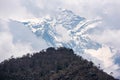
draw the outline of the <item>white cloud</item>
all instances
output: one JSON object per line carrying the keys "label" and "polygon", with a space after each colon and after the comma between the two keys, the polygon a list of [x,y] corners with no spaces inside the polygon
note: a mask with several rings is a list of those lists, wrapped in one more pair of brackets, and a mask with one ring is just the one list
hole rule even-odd
{"label": "white cloud", "polygon": [[[63,27],[61,26],[63,25],[57,25],[59,26],[55,27],[57,32],[59,35],[58,39],[57,37],[56,40],[61,42],[61,41],[65,42],[69,42],[71,39],[71,37],[67,34],[69,33],[65,34],[67,31],[67,29]],[[62,32],[61,33],[61,31],[62,31]],[[59,39],[59,37],[60,37],[60,38]]]}
{"label": "white cloud", "polygon": [[18,57],[19,57],[27,53],[31,53],[36,51],[40,51],[40,50],[48,47],[46,43],[41,39],[37,39],[35,36],[30,30],[20,23],[15,21],[6,21],[0,20],[0,62],[11,57],[11,56]]}
{"label": "white cloud", "polygon": [[33,17],[33,15],[32,14],[27,12],[25,7],[21,6],[21,4],[20,0],[10,0],[12,1],[8,0],[0,0],[0,18],[3,19],[20,19]]}
{"label": "white cloud", "polygon": [[31,48],[29,44],[15,43],[14,45],[13,40],[13,35],[12,37],[11,33],[7,32],[0,32],[0,61],[4,61],[2,60],[7,59],[9,58],[13,55],[17,57],[19,56],[23,56],[22,55],[32,51],[32,46]]}
{"label": "white cloud", "polygon": [[90,34],[91,39],[100,43],[106,44],[113,47],[118,49],[119,51],[120,43],[120,39],[119,41],[120,34],[120,30],[118,29],[119,30],[113,29],[106,29],[108,30],[104,30],[104,31],[97,34],[98,33],[95,33],[91,35]]}
{"label": "white cloud", "polygon": [[1,20],[0,21],[3,23],[0,23],[1,27],[0,25],[0,62],[4,60],[4,59],[8,59],[9,58],[13,55],[19,57],[17,56],[22,56],[22,55],[32,51],[32,47],[29,46],[29,44],[15,43],[13,43],[13,37],[11,33],[10,34],[9,29],[6,22]]}
{"label": "white cloud", "polygon": [[[38,14],[46,13],[47,14],[51,12],[53,13],[58,7],[60,7],[64,8],[69,9],[76,12],[88,17],[96,15],[97,16],[104,13],[106,14],[107,13],[111,14],[111,11],[113,14],[114,10],[116,12],[120,12],[118,6],[119,8],[120,1],[118,0],[108,0],[110,1],[106,0],[102,0],[104,1],[98,0],[90,0],[92,1],[86,0],[73,0],[75,1],[71,0],[72,1],[64,0],[50,0],[48,4],[48,0],[26,0],[28,1],[24,0],[11,0],[13,1],[6,0],[2,0],[0,1],[1,5],[0,10],[3,12],[1,13],[6,13],[8,16],[9,14],[5,12],[9,12],[9,13],[17,15],[16,13],[27,16],[26,13],[33,14],[35,16],[42,16]],[[27,11],[29,12],[26,12]],[[22,13],[24,14],[21,14]]]}
{"label": "white cloud", "polygon": [[120,19],[119,15],[120,17],[120,12],[119,8],[120,2],[119,0],[90,0],[92,1],[88,0],[50,0],[48,3],[48,0],[26,0],[28,1],[24,0],[11,0],[13,1],[7,0],[0,0],[0,18],[5,19],[3,18],[19,19],[32,18],[36,17],[40,17],[44,15],[51,14],[51,15],[55,15],[55,13],[57,9],[57,8],[62,7],[60,8],[65,8],[71,10],[76,13],[87,18],[94,18],[99,16],[100,17],[103,19],[103,22],[105,26],[102,27],[106,27],[111,28],[109,27],[119,28],[120,25],[119,24]]}
{"label": "white cloud", "polygon": [[[114,63],[114,61],[113,56],[117,54],[111,52],[110,48],[107,46],[103,45],[102,48],[100,48],[97,50],[90,49],[86,50],[86,53],[91,55],[93,57],[92,60],[96,65],[100,64],[101,69],[102,69],[106,72],[110,74],[112,72],[113,72],[113,76],[116,77],[120,77],[119,74],[120,73],[119,69],[120,69],[119,65]],[[99,61],[97,63],[96,60],[97,58]],[[96,59],[94,59],[95,57]]]}

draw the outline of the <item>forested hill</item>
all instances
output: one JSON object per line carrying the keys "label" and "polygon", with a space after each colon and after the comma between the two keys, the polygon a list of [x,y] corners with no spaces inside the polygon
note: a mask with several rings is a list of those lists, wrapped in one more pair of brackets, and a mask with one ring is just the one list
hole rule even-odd
{"label": "forested hill", "polygon": [[32,55],[28,54],[20,58],[12,58],[8,60],[3,61],[5,62],[0,63],[0,80],[116,80],[111,76],[101,70],[100,71],[97,67],[96,68],[92,62],[89,62],[81,57],[75,55],[72,49],[70,49],[62,47],[56,49],[51,47],[52,48],[49,48],[33,54]]}

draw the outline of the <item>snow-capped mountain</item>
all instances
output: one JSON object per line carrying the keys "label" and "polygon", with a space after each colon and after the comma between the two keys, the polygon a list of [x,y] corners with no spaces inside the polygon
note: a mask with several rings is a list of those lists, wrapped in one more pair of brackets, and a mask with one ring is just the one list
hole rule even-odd
{"label": "snow-capped mountain", "polygon": [[[115,55],[112,52],[111,48],[107,46],[94,41],[89,37],[89,30],[96,27],[96,23],[97,25],[100,21],[99,19],[89,20],[83,17],[81,17],[73,13],[72,11],[64,9],[60,9],[56,15],[54,16],[49,16],[41,18],[38,18],[30,20],[21,21],[21,23],[25,25],[25,27],[29,28],[29,30],[33,32],[36,36],[36,37],[41,39],[41,38],[46,42],[48,46],[59,47],[63,46],[66,47],[71,48],[79,55],[80,55],[89,60],[91,60],[97,65],[99,65],[100,64],[102,69],[108,73],[113,72],[115,77],[119,77],[118,76],[117,74],[119,73],[118,69],[120,70],[118,66],[119,65],[114,65],[114,62],[112,58]],[[84,53],[86,54],[81,54]],[[106,56],[107,54],[107,58]]]}
{"label": "snow-capped mountain", "polygon": [[102,45],[96,42],[92,41],[89,37],[86,32],[90,29],[94,27],[95,26],[91,26],[91,25],[96,23],[100,20],[87,20],[83,17],[81,17],[77,15],[75,15],[72,11],[68,10],[60,10],[60,11],[57,15],[53,17],[49,17],[41,19],[40,19],[37,21],[29,21],[23,22],[24,25],[28,27],[29,27],[29,28],[37,37],[41,37],[45,40],[47,44],[55,47],[64,46],[66,47],[73,48],[75,52],[81,53],[81,52],[83,53],[85,49],[94,49],[96,50],[102,46]]}

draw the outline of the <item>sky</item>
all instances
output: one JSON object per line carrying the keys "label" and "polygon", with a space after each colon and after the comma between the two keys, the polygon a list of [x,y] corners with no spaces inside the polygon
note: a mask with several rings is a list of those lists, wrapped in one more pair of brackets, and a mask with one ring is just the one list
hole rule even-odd
{"label": "sky", "polygon": [[[59,8],[63,8],[71,10],[75,13],[79,15],[88,19],[101,18],[102,20],[102,24],[100,24],[97,28],[97,30],[93,31],[93,34],[95,34],[91,36],[95,41],[99,41],[99,42],[107,44],[111,46],[113,46],[119,49],[120,40],[117,38],[120,37],[120,23],[119,25],[120,17],[120,8],[119,10],[120,1],[118,0],[83,0],[50,0],[48,3],[48,0],[26,0],[28,1],[24,0],[0,0],[0,19],[9,20],[7,19],[18,20],[22,20],[32,18],[37,18],[48,15],[55,15],[57,9]],[[100,39],[97,37],[102,36]]]}
{"label": "sky", "polygon": [[[34,18],[40,18],[44,16],[49,16],[47,15],[53,16],[57,13],[57,9],[60,8],[62,8],[67,9],[72,11],[76,14],[87,19],[91,19],[90,20],[98,18],[101,19],[102,24],[97,25],[97,27],[91,31],[90,35],[91,39],[100,43],[108,45],[117,50],[118,50],[118,54],[116,55],[120,55],[120,39],[119,41],[120,33],[120,8],[119,10],[120,4],[120,0],[0,0],[0,61],[1,61],[8,58],[12,55],[22,56],[23,54],[31,52],[39,45],[44,45],[43,49],[44,48],[48,47],[47,46],[44,41],[39,42],[31,32],[26,28],[18,22],[12,22],[12,20],[22,21],[22,20]],[[21,35],[19,31],[22,31],[22,33],[29,32],[29,33],[22,35]],[[28,36],[27,40],[26,38],[25,40],[25,36]],[[14,37],[14,36],[19,36],[15,38]],[[21,28],[20,28],[17,27],[22,26]],[[31,46],[31,45],[35,47],[34,48],[32,47]],[[29,35],[33,35],[32,37]],[[15,26],[12,25],[14,24]],[[32,38],[33,40],[30,39]]]}
{"label": "sky", "polygon": [[[93,31],[91,37],[96,41],[107,44],[116,48],[119,49],[120,45],[119,46],[120,42],[119,38],[120,36],[120,22],[119,24],[120,18],[120,11],[119,7],[120,5],[120,1],[118,0],[83,0],[50,0],[48,3],[48,0],[26,0],[0,0],[0,20],[5,20],[5,21],[10,19],[15,20],[21,20],[33,18],[37,18],[48,15],[55,15],[57,9],[59,8],[63,8],[71,10],[75,13],[79,15],[88,19],[102,18],[102,24],[99,24],[97,28]],[[98,37],[101,36],[100,38]]]}

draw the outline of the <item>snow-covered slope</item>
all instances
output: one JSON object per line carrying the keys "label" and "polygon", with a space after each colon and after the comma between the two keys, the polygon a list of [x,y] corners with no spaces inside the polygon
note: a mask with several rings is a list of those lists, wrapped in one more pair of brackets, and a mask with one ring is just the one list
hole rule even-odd
{"label": "snow-covered slope", "polygon": [[88,37],[86,33],[87,31],[88,30],[94,27],[95,26],[90,26],[97,23],[95,22],[98,22],[98,20],[86,20],[85,18],[75,15],[72,11],[66,10],[61,10],[61,12],[59,12],[56,16],[47,18],[43,18],[41,21],[41,18],[38,22],[34,21],[29,21],[23,22],[25,26],[26,25],[37,37],[41,37],[48,43],[46,44],[51,45],[55,47],[62,46],[68,47],[71,48],[75,49],[73,50],[80,53],[83,52],[84,52],[85,49],[94,49],[96,50],[102,46],[98,43],[94,42]]}
{"label": "snow-covered slope", "polygon": [[39,38],[39,37],[43,39],[49,46],[58,47],[62,46],[66,47],[71,48],[79,55],[80,55],[89,60],[92,60],[96,65],[100,64],[102,69],[106,69],[104,70],[109,73],[111,72],[115,72],[114,73],[115,78],[117,76],[118,78],[118,69],[119,69],[118,65],[115,65],[113,60],[112,58],[114,55],[109,47],[102,44],[97,43],[99,42],[92,41],[88,35],[88,31],[91,29],[96,27],[95,25],[99,23],[100,21],[99,19],[91,20],[87,20],[86,18],[75,15],[72,11],[63,9],[60,9],[56,15],[51,17],[52,16],[42,17],[44,18],[23,21],[22,23],[27,27]]}

